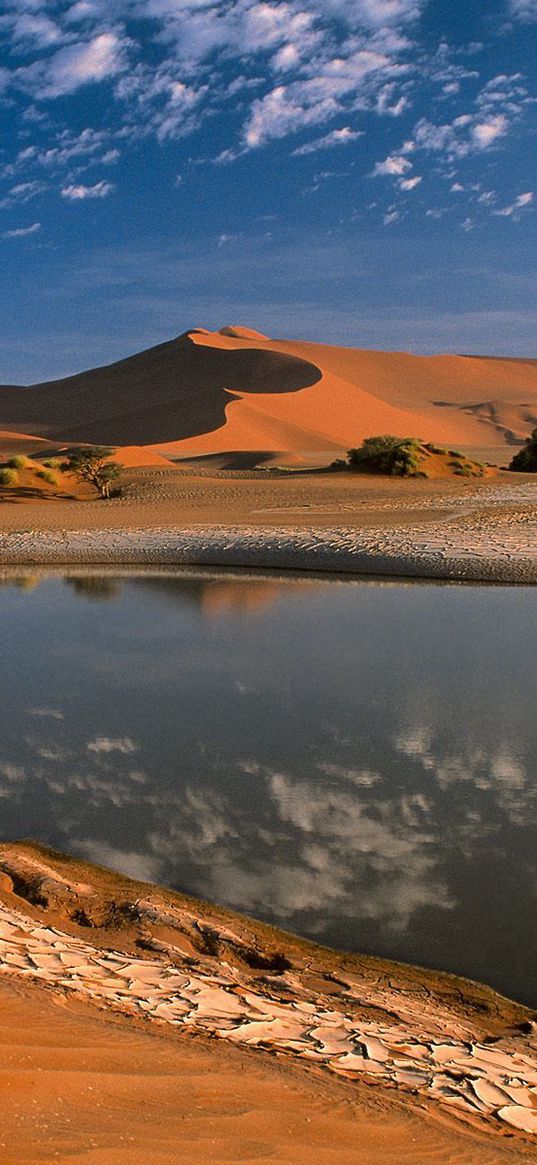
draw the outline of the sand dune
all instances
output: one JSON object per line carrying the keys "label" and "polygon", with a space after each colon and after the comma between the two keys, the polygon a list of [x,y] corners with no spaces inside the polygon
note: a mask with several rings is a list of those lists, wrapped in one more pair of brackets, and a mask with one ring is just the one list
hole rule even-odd
{"label": "sand dune", "polygon": [[114,446],[114,459],[127,468],[148,467],[163,467],[170,466],[170,461],[149,447],[134,445]]}
{"label": "sand dune", "polygon": [[[13,436],[25,434],[28,441],[89,442],[125,447],[150,446],[152,457],[200,457],[235,451],[259,451],[295,454],[318,453],[320,460],[360,442],[365,436],[386,432],[402,436],[412,435],[450,446],[485,446],[503,451],[503,457],[537,425],[537,361],[450,355],[426,356],[346,348],[300,341],[272,340],[247,327],[228,326],[215,333],[199,327],[173,340],[108,366],[23,390],[12,386],[0,386],[0,425]],[[148,464],[138,452],[136,460],[125,464]]]}

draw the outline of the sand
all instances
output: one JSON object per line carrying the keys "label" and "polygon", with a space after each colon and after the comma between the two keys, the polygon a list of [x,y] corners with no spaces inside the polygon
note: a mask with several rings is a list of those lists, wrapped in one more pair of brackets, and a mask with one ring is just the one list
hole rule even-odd
{"label": "sand", "polygon": [[351,1162],[386,1165],[464,1161],[468,1165],[532,1159],[537,1108],[537,1035],[530,1013],[487,989],[466,981],[362,957],[335,954],[238,915],[65,858],[30,844],[0,846],[0,1034],[3,1090],[2,1159],[7,1165],[60,1160],[112,1165],[151,1161]]}
{"label": "sand", "polygon": [[39,437],[53,443],[86,442],[127,447],[144,444],[165,457],[191,457],[233,451],[334,454],[344,452],[367,436],[382,433],[417,437],[456,448],[461,444],[494,447],[505,460],[537,423],[537,362],[452,355],[426,356],[342,348],[307,342],[269,339],[249,328],[229,327],[213,333],[202,327],[114,364],[25,389],[0,385],[0,423],[2,430],[34,440]]}
{"label": "sand", "polygon": [[134,471],[127,481],[125,497],[109,501],[41,502],[38,506],[4,502],[0,506],[0,562],[9,565],[48,564],[201,565],[385,575],[496,582],[535,582],[537,578],[537,538],[536,485],[530,475],[502,475],[495,479],[462,484],[443,481],[397,481],[346,474],[312,474],[230,473],[183,474],[175,470]]}

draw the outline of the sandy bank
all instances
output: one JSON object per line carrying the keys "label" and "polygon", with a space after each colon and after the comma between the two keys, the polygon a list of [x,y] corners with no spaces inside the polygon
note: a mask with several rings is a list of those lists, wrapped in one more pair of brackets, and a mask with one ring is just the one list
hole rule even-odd
{"label": "sandy bank", "polygon": [[[237,1160],[381,1163],[466,1161],[489,1165],[531,1158],[537,1126],[537,1037],[531,1013],[482,986],[461,979],[379,960],[331,952],[234,913],[55,854],[33,844],[0,845],[0,1039],[8,1103],[3,1110],[3,1162],[90,1161],[105,1165],[142,1161],[156,1119],[154,1161],[194,1161],[196,1147],[201,1161]],[[9,1135],[22,1126],[34,1138],[26,1154],[10,1152]],[[34,1020],[29,1031],[10,1025],[10,1017]],[[72,1059],[75,1047],[83,1047],[79,1061]],[[27,1118],[32,1099],[40,1109]]]}
{"label": "sandy bank", "polygon": [[166,526],[106,529],[50,530],[20,530],[0,533],[0,562],[7,565],[53,564],[117,565],[199,565],[346,573],[510,583],[537,582],[537,511],[525,507],[506,512],[473,513],[395,528],[341,526],[324,528],[309,526],[227,526],[198,524],[185,528]]}

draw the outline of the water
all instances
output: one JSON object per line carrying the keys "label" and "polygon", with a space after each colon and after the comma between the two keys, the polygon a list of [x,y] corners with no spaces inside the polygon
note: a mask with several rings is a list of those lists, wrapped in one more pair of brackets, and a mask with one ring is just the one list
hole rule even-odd
{"label": "water", "polygon": [[0,593],[0,835],[4,838],[34,837],[77,855],[223,903],[336,947],[379,954],[476,977],[533,1006],[537,1005],[536,873],[537,869],[537,588],[479,587],[218,575],[210,572],[119,576],[21,576],[4,573]]}

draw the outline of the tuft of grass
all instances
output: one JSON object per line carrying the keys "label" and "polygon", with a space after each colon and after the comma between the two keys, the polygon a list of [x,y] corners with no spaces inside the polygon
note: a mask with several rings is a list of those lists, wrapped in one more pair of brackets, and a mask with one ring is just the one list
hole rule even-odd
{"label": "tuft of grass", "polygon": [[11,467],[0,468],[0,485],[10,487],[17,485],[18,481],[18,475],[17,470]]}
{"label": "tuft of grass", "polygon": [[18,470],[26,468],[29,464],[29,458],[23,455],[13,455],[7,462],[7,466],[12,469]]}
{"label": "tuft of grass", "polygon": [[44,459],[42,462],[42,465],[47,468],[55,470],[56,469],[60,469],[62,462],[60,458],[53,457],[53,458]]}
{"label": "tuft of grass", "polygon": [[42,480],[52,485],[57,485],[57,475],[52,471],[48,469],[37,469],[36,472],[36,476]]}

